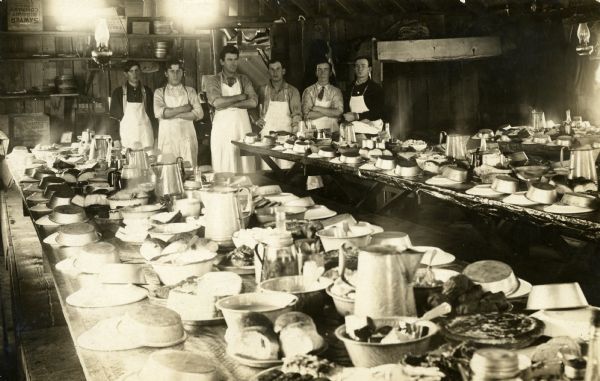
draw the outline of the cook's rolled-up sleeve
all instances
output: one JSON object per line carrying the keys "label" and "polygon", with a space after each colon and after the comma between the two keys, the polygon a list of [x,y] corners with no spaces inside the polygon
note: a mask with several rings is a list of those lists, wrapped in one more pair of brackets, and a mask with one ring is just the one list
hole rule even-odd
{"label": "cook's rolled-up sleeve", "polygon": [[289,100],[290,112],[292,120],[292,127],[296,127],[298,123],[302,120],[302,108],[300,94],[298,90],[294,87],[290,87],[290,95]]}
{"label": "cook's rolled-up sleeve", "polygon": [[248,99],[252,99],[253,100],[258,104],[258,97],[253,86],[251,81],[250,80],[247,76],[242,74],[241,76],[240,74],[240,79],[244,94],[248,95]]}
{"label": "cook's rolled-up sleeve", "polygon": [[153,101],[154,114],[157,119],[163,119],[164,111],[166,109],[166,105],[164,99],[164,93],[165,91],[161,89],[157,89],[154,93],[154,103]]}
{"label": "cook's rolled-up sleeve", "polygon": [[205,86],[207,98],[209,104],[214,107],[214,102],[217,98],[221,97],[221,89],[219,75],[215,75],[207,77]]}
{"label": "cook's rolled-up sleeve", "polygon": [[314,86],[309,86],[311,87],[306,88],[303,93],[302,96],[302,113],[306,119],[308,114],[311,110],[313,107],[315,102],[314,100],[315,98],[312,90]]}
{"label": "cook's rolled-up sleeve", "polygon": [[340,113],[338,114],[342,114],[344,109],[343,95],[340,89],[336,87],[333,87],[332,92],[331,108],[334,109]]}
{"label": "cook's rolled-up sleeve", "polygon": [[188,91],[189,101],[192,107],[192,108],[191,112],[195,115],[195,120],[200,120],[203,116],[202,106],[201,106],[198,95],[195,89],[190,87],[187,88]]}

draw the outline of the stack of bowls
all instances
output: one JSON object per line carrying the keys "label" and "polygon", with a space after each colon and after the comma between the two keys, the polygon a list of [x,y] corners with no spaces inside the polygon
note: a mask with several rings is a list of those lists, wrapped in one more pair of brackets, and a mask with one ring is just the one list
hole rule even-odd
{"label": "stack of bowls", "polygon": [[155,57],[158,58],[162,58],[166,57],[167,51],[167,42],[161,41],[157,41],[155,45]]}

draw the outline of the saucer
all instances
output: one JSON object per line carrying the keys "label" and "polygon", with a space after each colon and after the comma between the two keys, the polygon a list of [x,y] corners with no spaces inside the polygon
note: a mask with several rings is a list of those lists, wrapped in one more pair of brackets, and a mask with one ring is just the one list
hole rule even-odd
{"label": "saucer", "polygon": [[492,189],[490,185],[486,184],[487,185],[478,185],[472,188],[468,189],[465,193],[471,195],[479,196],[484,197],[496,197],[504,195],[504,193],[498,192],[493,189]]}
{"label": "saucer", "polygon": [[519,192],[512,194],[501,200],[504,202],[508,204],[520,206],[532,206],[537,205],[539,204],[535,202],[528,199],[525,195],[526,192]]}
{"label": "saucer", "polygon": [[546,212],[560,214],[570,214],[589,213],[594,211],[594,209],[562,204],[556,203],[558,204],[554,204],[546,206],[542,209]]}
{"label": "saucer", "polygon": [[304,218],[308,220],[316,220],[329,218],[337,215],[337,212],[329,209],[323,205],[317,205],[307,210],[304,214]]}
{"label": "saucer", "polygon": [[454,181],[440,175],[436,176],[432,177],[425,181],[426,184],[440,186],[451,186],[463,184],[460,182]]}

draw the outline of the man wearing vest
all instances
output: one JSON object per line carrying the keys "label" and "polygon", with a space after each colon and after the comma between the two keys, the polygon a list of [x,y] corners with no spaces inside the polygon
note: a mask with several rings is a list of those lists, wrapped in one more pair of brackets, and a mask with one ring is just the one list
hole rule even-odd
{"label": "man wearing vest", "polygon": [[154,118],[153,103],[153,94],[151,89],[146,86],[142,85],[140,81],[141,71],[139,63],[135,61],[128,61],[124,67],[124,72],[127,82],[113,91],[110,106],[110,116],[120,122],[119,134],[122,146],[126,148],[132,148],[140,143],[142,147],[154,147],[154,130],[156,127],[156,119]]}
{"label": "man wearing vest", "polygon": [[168,81],[166,86],[155,91],[154,98],[154,107],[155,115],[160,121],[159,127],[158,148],[165,154],[171,154],[176,157],[181,157],[196,167],[198,151],[198,142],[193,122],[203,118],[203,111],[196,91],[191,87],[184,86],[182,82],[184,71],[182,63],[178,61],[172,61],[167,64],[165,74]]}

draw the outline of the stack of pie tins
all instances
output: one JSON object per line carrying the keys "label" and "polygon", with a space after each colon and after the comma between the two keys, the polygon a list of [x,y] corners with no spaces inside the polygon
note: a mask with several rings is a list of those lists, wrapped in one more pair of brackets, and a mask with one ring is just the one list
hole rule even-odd
{"label": "stack of pie tins", "polygon": [[157,41],[155,47],[155,57],[158,58],[163,58],[166,56],[167,52],[167,42],[159,41]]}
{"label": "stack of pie tins", "polygon": [[65,74],[55,77],[55,83],[57,92],[63,94],[73,93],[77,93],[77,86],[73,74]]}
{"label": "stack of pie tins", "polygon": [[107,351],[126,350],[144,347],[153,347],[158,348],[174,346],[184,341],[187,337],[179,314],[167,308],[148,304],[132,307],[125,315],[101,320],[93,327],[79,336],[77,340],[77,345],[82,348],[98,351]]}

